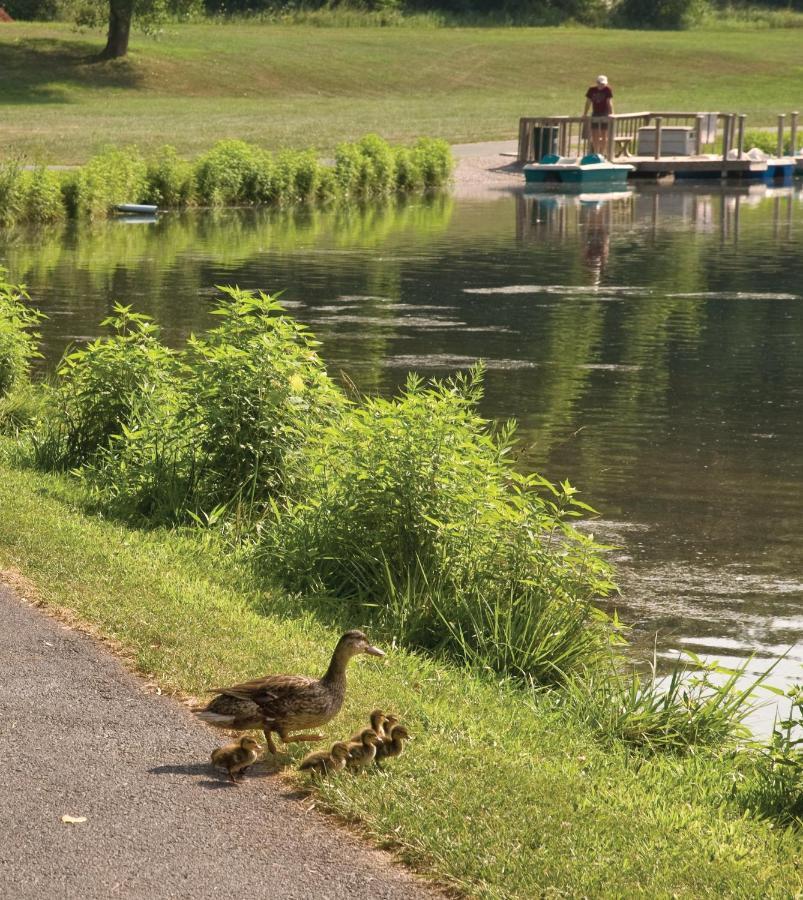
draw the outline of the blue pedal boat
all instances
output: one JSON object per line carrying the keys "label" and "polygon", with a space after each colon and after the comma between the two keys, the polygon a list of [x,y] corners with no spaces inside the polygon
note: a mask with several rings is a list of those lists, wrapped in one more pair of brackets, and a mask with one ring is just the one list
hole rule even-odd
{"label": "blue pedal boat", "polygon": [[584,184],[588,183],[625,186],[629,174],[634,171],[634,166],[628,164],[612,163],[599,154],[588,154],[580,159],[564,157],[550,154],[543,157],[539,163],[524,165],[525,183],[542,185],[551,184]]}

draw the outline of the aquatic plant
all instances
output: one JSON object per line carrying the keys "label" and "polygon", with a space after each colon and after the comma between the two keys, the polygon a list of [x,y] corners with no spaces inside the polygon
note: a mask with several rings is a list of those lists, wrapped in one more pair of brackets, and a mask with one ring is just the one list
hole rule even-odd
{"label": "aquatic plant", "polygon": [[163,207],[179,208],[191,205],[194,199],[194,174],[192,164],[180,158],[172,146],[166,145],[159,150],[156,156],[149,160],[147,166],[147,184],[143,199],[147,202]]}
{"label": "aquatic plant", "polygon": [[679,660],[668,676],[658,675],[657,657],[653,658],[648,677],[634,668],[622,670],[622,659],[609,658],[608,665],[580,672],[567,683],[566,690],[558,700],[558,705],[570,711],[574,719],[587,724],[602,740],[617,741],[652,752],[685,753],[702,746],[723,747],[750,736],[744,721],[755,706],[755,695],[769,673],[763,673],[744,682],[750,659],[736,669],[726,669],[715,663],[707,663],[694,654],[687,651],[685,661]]}
{"label": "aquatic plant", "polygon": [[220,206],[244,204],[251,201],[250,192],[262,158],[255,147],[240,140],[225,140],[217,142],[210,151],[198,159],[195,166],[195,187],[199,200],[203,205]]}
{"label": "aquatic plant", "polygon": [[803,685],[798,684],[791,687],[785,694],[790,703],[788,713],[783,717],[776,717],[771,738],[768,744],[759,750],[755,762],[744,783],[737,789],[737,798],[744,807],[759,816],[784,824],[803,825]]}
{"label": "aquatic plant", "polygon": [[143,416],[154,397],[171,381],[174,369],[173,353],[160,343],[158,327],[147,316],[133,312],[129,306],[115,304],[113,314],[100,324],[113,330],[112,336],[98,339],[81,348],[67,351],[58,367],[56,384],[47,394],[47,414],[37,424],[32,434],[34,462],[40,467],[49,470],[68,469],[88,464],[101,449],[108,447],[114,436],[119,435],[139,416]]}
{"label": "aquatic plant", "polygon": [[316,351],[317,343],[303,325],[285,315],[278,300],[265,294],[222,287],[223,295],[213,312],[222,323],[201,337],[193,337],[180,355],[172,400],[151,405],[151,416],[141,416],[106,447],[89,474],[99,499],[117,512],[140,519],[208,521],[236,517],[252,522],[271,498],[290,489],[286,483],[288,461],[308,436],[338,411],[344,401],[341,392],[332,384]]}
{"label": "aquatic plant", "polygon": [[22,170],[14,160],[0,162],[0,226],[8,226],[17,221],[23,203],[22,184]]}
{"label": "aquatic plant", "polygon": [[44,316],[29,305],[30,298],[23,285],[13,285],[8,282],[5,269],[0,266],[0,398],[6,397],[23,384],[27,383],[31,361],[39,355],[38,348],[39,335],[35,329]]}
{"label": "aquatic plant", "polygon": [[94,157],[64,182],[63,188],[65,203],[70,214],[91,219],[105,217],[119,204],[140,202],[147,192],[147,169],[145,161],[135,148],[117,148],[111,147]]}
{"label": "aquatic plant", "polygon": [[336,596],[345,604],[363,608],[386,630],[410,645],[445,650],[467,662],[526,676],[543,683],[556,682],[607,646],[608,628],[590,602],[610,589],[609,572],[596,543],[574,530],[569,520],[589,508],[579,501],[570,485],[552,486],[543,478],[518,474],[509,457],[515,430],[510,424],[497,431],[475,411],[481,395],[482,369],[447,380],[426,383],[413,374],[397,399],[368,398],[350,406],[323,428],[310,433],[298,457],[291,498],[275,508],[273,521],[264,524],[259,557],[265,569],[280,576],[287,588]]}

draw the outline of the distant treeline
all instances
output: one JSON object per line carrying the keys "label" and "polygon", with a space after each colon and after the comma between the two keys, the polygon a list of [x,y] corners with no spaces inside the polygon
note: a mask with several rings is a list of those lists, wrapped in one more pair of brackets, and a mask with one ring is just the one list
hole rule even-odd
{"label": "distant treeline", "polygon": [[[146,5],[151,16],[154,11],[170,18],[194,19],[209,16],[233,16],[254,15],[274,21],[305,21],[310,17],[324,25],[328,16],[333,24],[354,22],[353,14],[366,16],[368,23],[391,24],[402,21],[409,16],[427,17],[433,24],[454,25],[556,25],[573,22],[595,26],[676,29],[690,27],[706,16],[721,14],[760,19],[766,13],[803,12],[803,0],[661,0],[355,0],[241,0],[153,0]],[[47,20],[60,19],[75,19],[86,24],[96,24],[103,20],[103,5],[94,0],[8,0],[3,5],[14,18]]]}

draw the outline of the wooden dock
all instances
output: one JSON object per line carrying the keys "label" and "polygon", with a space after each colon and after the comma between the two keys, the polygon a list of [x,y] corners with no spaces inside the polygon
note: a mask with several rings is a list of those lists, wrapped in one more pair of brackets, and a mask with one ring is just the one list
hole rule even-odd
{"label": "wooden dock", "polygon": [[744,145],[746,116],[741,113],[667,112],[641,112],[598,117],[581,117],[563,116],[521,118],[519,124],[518,159],[520,164],[540,161],[547,153],[566,158],[581,158],[592,150],[589,137],[593,130],[598,137],[602,133],[606,157],[613,162],[625,162],[634,166],[634,177],[739,180],[771,180],[795,173],[796,158],[783,155],[786,136],[790,136],[793,154],[797,150],[798,130],[798,112],[790,113],[788,124],[785,115],[778,116],[777,153],[771,158],[755,158]]}

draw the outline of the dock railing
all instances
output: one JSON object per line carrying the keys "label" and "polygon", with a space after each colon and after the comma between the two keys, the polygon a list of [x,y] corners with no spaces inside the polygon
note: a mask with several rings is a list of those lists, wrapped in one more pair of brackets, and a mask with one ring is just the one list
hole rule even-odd
{"label": "dock railing", "polygon": [[741,136],[744,132],[744,119],[735,114],[668,111],[652,112],[645,111],[600,117],[558,116],[522,117],[519,122],[518,163],[536,162],[550,152],[565,157],[581,157],[592,150],[591,137],[595,127],[604,126],[598,136],[605,149],[605,155],[612,160],[621,159],[636,154],[639,128],[650,127],[655,129],[654,155],[657,160],[661,155],[661,132],[667,128],[681,126],[693,129],[694,138],[694,153],[699,156],[709,148],[714,151],[721,133],[723,138],[722,151],[725,156],[737,143],[737,129]]}

